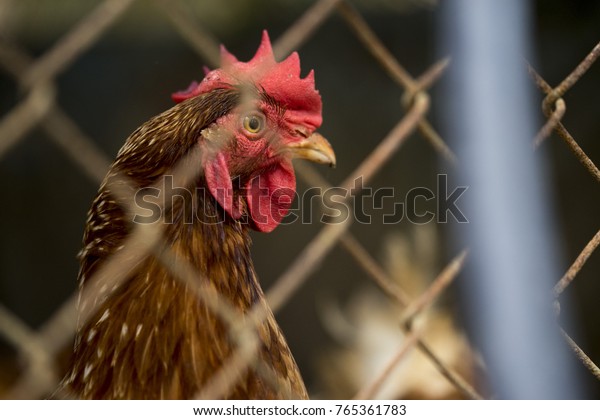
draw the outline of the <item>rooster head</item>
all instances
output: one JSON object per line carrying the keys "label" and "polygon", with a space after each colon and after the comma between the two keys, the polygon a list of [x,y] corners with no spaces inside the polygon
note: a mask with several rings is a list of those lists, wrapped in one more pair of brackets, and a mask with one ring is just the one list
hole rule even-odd
{"label": "rooster head", "polygon": [[287,214],[295,196],[295,175],[291,162],[292,158],[301,158],[335,166],[335,155],[328,141],[315,131],[322,123],[322,104],[320,94],[315,88],[313,70],[304,78],[300,78],[300,61],[296,51],[280,63],[275,60],[268,34],[264,30],[261,44],[253,58],[247,62],[241,61],[221,46],[221,67],[211,71],[205,70],[206,75],[200,83],[194,82],[186,90],[173,94],[173,100],[179,102],[220,89],[235,90],[239,92],[239,99],[231,111],[217,119],[202,131],[200,141],[203,149],[202,162],[206,183],[209,191],[228,214],[235,219],[239,219],[246,214],[252,227],[261,232],[271,232]]}

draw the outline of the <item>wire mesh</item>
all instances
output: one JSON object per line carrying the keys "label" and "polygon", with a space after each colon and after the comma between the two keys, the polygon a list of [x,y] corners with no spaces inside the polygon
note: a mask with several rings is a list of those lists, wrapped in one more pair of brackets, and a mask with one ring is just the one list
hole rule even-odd
{"label": "wire mesh", "polygon": [[[258,357],[258,328],[270,312],[265,305],[257,305],[249,315],[242,314],[210,287],[199,287],[197,280],[200,275],[193,267],[184,265],[160,247],[164,232],[160,225],[138,225],[123,245],[79,291],[66,300],[38,329],[31,328],[0,303],[0,332],[24,361],[19,377],[3,394],[3,398],[40,398],[54,393],[61,379],[57,359],[61,350],[70,345],[77,327],[77,301],[85,303],[78,320],[83,324],[94,311],[94,305],[85,302],[103,302],[125,278],[135,263],[151,254],[155,255],[174,277],[191,286],[201,301],[228,327],[230,341],[237,348],[231,358],[198,393],[198,398],[223,398],[237,384],[240,372],[252,369],[272,386],[279,387],[277,374]],[[57,42],[35,58],[5,33],[0,38],[0,66],[19,86],[22,97],[0,120],[0,160],[10,160],[9,153],[35,129],[39,129],[95,184],[102,182],[110,161],[94,140],[85,135],[75,118],[62,109],[58,101],[57,78],[100,41],[134,4],[134,0],[106,0],[100,2],[61,37]],[[417,349],[456,390],[459,396],[478,399],[490,396],[482,386],[465,377],[439,355],[440,349],[426,341],[423,333],[429,327],[425,315],[458,276],[468,255],[466,250],[452,258],[424,292],[415,297],[402,288],[352,232],[353,220],[349,218],[327,224],[312,238],[267,291],[266,296],[269,308],[275,313],[290,302],[310,277],[337,247],[343,249],[377,286],[403,309],[397,320],[406,337],[394,356],[374,378],[355,394],[356,398],[374,398],[412,348]],[[360,12],[348,0],[319,0],[303,11],[273,44],[275,54],[279,59],[319,36],[318,30],[335,16],[342,21],[375,61],[404,92],[402,100],[405,110],[391,130],[338,186],[346,190],[353,188],[358,177],[367,185],[403,150],[403,145],[416,132],[450,165],[463,165],[428,120],[432,98],[429,91],[451,63],[447,58],[434,63],[417,77],[413,77],[381,40]],[[530,66],[529,71],[538,87],[546,96],[541,105],[547,120],[532,143],[540,148],[552,133],[557,133],[594,179],[600,181],[600,171],[561,122],[566,103],[564,96],[592,68],[600,52],[599,43],[574,69],[567,77],[553,88]],[[183,2],[158,0],[153,3],[164,13],[164,17],[181,36],[182,40],[209,65],[218,66],[218,38],[196,21]],[[556,299],[573,282],[600,242],[598,231],[554,289]],[[600,380],[600,370],[573,339],[564,331],[566,342],[589,371]],[[300,177],[311,185],[330,187],[330,183],[312,168],[301,164],[296,167]],[[188,178],[194,175],[187,157],[170,171],[177,177]],[[117,183],[121,189],[133,188],[131,180],[121,176]],[[131,203],[121,200],[120,204],[125,210]]]}

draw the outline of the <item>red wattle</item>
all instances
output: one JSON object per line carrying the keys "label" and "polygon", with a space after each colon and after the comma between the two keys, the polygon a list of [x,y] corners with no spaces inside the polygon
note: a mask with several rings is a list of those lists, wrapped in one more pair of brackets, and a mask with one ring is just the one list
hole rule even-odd
{"label": "red wattle", "polygon": [[251,219],[255,230],[262,232],[270,232],[278,226],[281,221],[287,214],[295,196],[295,190],[296,186],[295,175],[291,162],[287,161],[283,161],[251,180],[246,187],[246,196]]}
{"label": "red wattle", "polygon": [[204,167],[205,178],[209,190],[212,195],[228,214],[235,219],[239,219],[242,213],[241,206],[239,202],[239,198],[234,198],[233,187],[230,173],[228,168],[226,156],[223,152],[219,152],[211,159],[205,162]]}

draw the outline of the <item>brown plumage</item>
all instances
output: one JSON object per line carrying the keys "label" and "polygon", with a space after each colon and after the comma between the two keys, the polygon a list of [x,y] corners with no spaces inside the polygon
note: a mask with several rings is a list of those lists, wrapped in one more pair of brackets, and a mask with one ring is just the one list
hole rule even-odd
{"label": "brown plumage", "polygon": [[[175,198],[171,206],[165,206],[163,251],[168,251],[179,262],[191,265],[197,273],[197,284],[213,287],[224,300],[244,315],[255,305],[265,305],[263,293],[256,276],[250,254],[249,228],[266,232],[275,228],[290,206],[289,191],[295,184],[289,159],[297,156],[333,165],[335,157],[328,143],[313,131],[320,125],[320,98],[308,79],[299,79],[299,61],[295,54],[282,63],[275,63],[266,32],[257,55],[248,63],[240,63],[230,54],[223,50],[224,67],[207,74],[203,82],[174,97],[182,102],[142,125],[127,140],[110,169],[90,210],[80,257],[80,285],[85,286],[108,258],[121,248],[134,227],[133,214],[124,210],[114,186],[122,183],[123,176],[134,183],[133,194],[161,181],[185,158],[200,166],[198,173],[185,186],[190,195]],[[126,280],[103,302],[80,302],[82,308],[94,304],[93,315],[77,332],[72,365],[63,382],[64,389],[77,398],[170,399],[192,398],[229,359],[236,347],[229,334],[228,326],[199,299],[195,291],[181,281],[154,255],[148,255],[128,273]],[[307,393],[298,368],[272,313],[268,310],[269,317],[257,328],[260,341],[258,355],[278,376],[277,387],[250,368],[236,373],[238,379],[224,398],[307,398]],[[291,90],[281,86],[282,79],[298,86]]]}

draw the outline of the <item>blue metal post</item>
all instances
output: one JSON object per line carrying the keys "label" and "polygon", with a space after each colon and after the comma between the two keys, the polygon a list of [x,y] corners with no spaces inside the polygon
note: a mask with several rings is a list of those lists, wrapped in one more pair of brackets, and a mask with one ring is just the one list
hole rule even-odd
{"label": "blue metal post", "polygon": [[553,215],[544,166],[539,152],[533,153],[532,142],[537,126],[531,92],[533,85],[527,78],[525,58],[530,58],[530,32],[532,27],[530,5],[527,0],[448,0],[443,2],[440,42],[453,59],[446,83],[444,115],[447,122],[448,138],[459,156],[462,181],[470,187],[462,198],[469,224],[458,228],[471,251],[464,281],[461,288],[472,336],[488,364],[490,384],[494,397],[512,399],[576,398],[581,395],[572,367],[573,359],[559,333],[552,306],[552,286],[560,277],[557,262]]}

